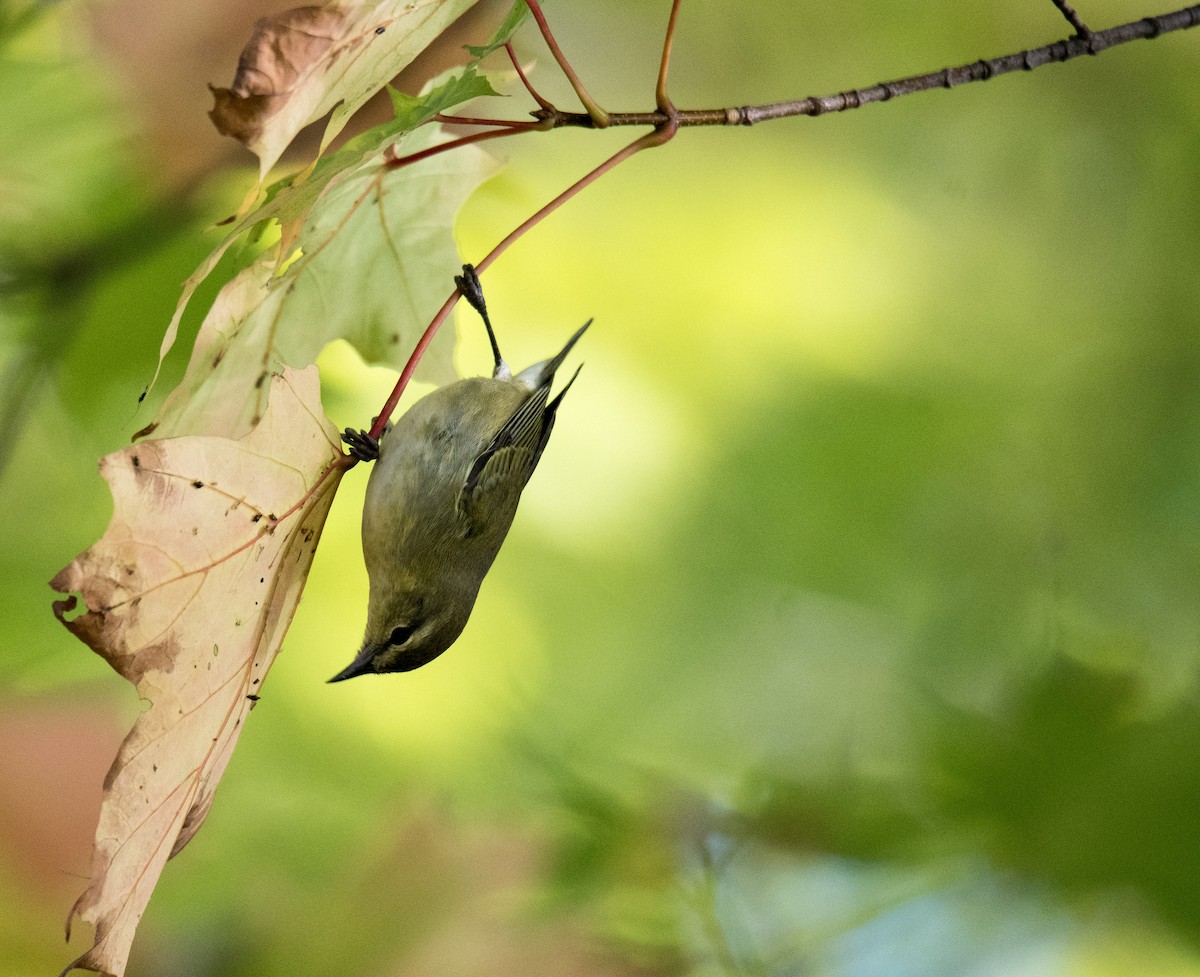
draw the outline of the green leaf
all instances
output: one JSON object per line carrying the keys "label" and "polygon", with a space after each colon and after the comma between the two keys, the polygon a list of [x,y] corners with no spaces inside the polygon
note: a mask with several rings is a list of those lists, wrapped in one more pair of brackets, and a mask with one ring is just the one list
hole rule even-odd
{"label": "green leaf", "polygon": [[[253,427],[265,406],[266,374],[281,364],[300,367],[312,362],[327,342],[344,337],[368,360],[400,368],[420,333],[453,287],[448,273],[459,261],[451,231],[454,217],[470,192],[495,169],[492,158],[471,146],[452,153],[395,170],[373,158],[332,181],[304,215],[291,218],[294,231],[223,288],[200,329],[185,376],[163,405],[155,429],[156,437],[204,433],[238,436]],[[427,380],[445,382],[453,377],[451,332],[447,329],[422,361],[422,373]],[[282,189],[274,198],[271,213],[292,215],[292,194],[307,194],[305,184]],[[429,128],[409,136],[417,150],[434,142],[437,132]],[[299,255],[279,273],[276,269],[298,251]]]}
{"label": "green leaf", "polygon": [[[343,181],[352,181],[361,193],[360,169],[367,168],[379,178],[378,155],[442,111],[472,98],[496,93],[487,78],[470,67],[432,81],[422,95],[413,97],[393,93],[394,118],[358,135],[334,153],[320,158],[311,171],[281,179],[267,188],[262,204],[236,222],[226,237],[184,284],[183,291],[160,348],[160,364],[174,344],[182,316],[193,293],[235,241],[269,221],[278,222],[283,232],[283,244],[273,252],[274,266],[267,272],[275,272],[299,250],[313,251],[312,226],[324,226],[320,248],[325,249],[344,229],[340,218],[327,222],[323,216],[310,225],[318,209],[325,216],[337,209],[354,203],[333,192]],[[433,204],[434,198],[442,198],[437,213],[411,211],[403,218],[428,228],[439,222],[442,230],[437,248],[422,251],[422,257],[441,261],[443,270],[458,263],[450,235],[450,225],[463,199],[492,171],[487,157],[476,150],[459,150],[436,170],[441,180],[458,187],[436,194],[431,191],[412,198]],[[345,337],[367,358],[399,367],[403,360],[403,344],[373,342],[348,322]],[[399,308],[405,312],[428,307],[427,282],[402,277],[403,284],[392,293]],[[382,248],[387,261],[392,261],[393,247],[380,238],[375,227],[396,226],[392,220],[376,221],[364,231],[363,243],[370,241]],[[424,379],[446,378],[446,370],[436,355],[418,372]],[[384,178],[391,189],[419,176],[404,168]],[[388,335],[398,330],[402,336],[414,325],[401,313]],[[259,269],[260,288],[274,287],[270,276]],[[324,340],[310,353],[314,357],[324,343],[339,336],[323,330]],[[422,134],[414,150],[431,144],[434,137]],[[394,262],[396,271],[418,257],[414,255]],[[285,277],[291,282],[301,269],[293,266]],[[286,359],[291,366],[302,366],[310,360]],[[341,281],[357,280],[356,274],[338,276]],[[368,284],[370,291],[379,292],[379,280]],[[237,303],[244,316],[247,311],[244,298]],[[456,201],[450,210],[445,209],[446,197]],[[436,270],[428,268],[433,281],[437,280]],[[379,256],[367,263],[377,267]],[[178,398],[172,393],[171,401],[179,406]],[[165,423],[165,412],[155,423]],[[195,381],[190,364],[187,373]],[[201,433],[187,428],[186,433]]]}
{"label": "green leaf", "polygon": [[530,9],[524,0],[516,0],[513,6],[491,40],[484,46],[465,46],[466,50],[474,57],[479,60],[485,57],[506,44],[520,27],[531,17]]}
{"label": "green leaf", "polygon": [[452,77],[432,91],[425,95],[414,97],[388,86],[388,93],[392,102],[396,123],[403,123],[405,128],[411,129],[432,119],[436,114],[477,97],[500,95],[486,77],[478,74],[475,65],[469,65],[461,75]]}

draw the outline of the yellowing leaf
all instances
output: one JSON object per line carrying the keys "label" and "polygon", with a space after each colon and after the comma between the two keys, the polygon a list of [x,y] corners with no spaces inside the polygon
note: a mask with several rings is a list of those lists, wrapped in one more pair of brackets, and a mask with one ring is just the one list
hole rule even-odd
{"label": "yellowing leaf", "polygon": [[230,89],[213,89],[216,104],[211,114],[219,131],[238,139],[259,156],[261,181],[297,133],[333,110],[320,147],[324,149],[360,107],[477,0],[346,0],[340,3],[298,8],[259,21],[239,61],[237,73]]}
{"label": "yellowing leaf", "polygon": [[[283,186],[253,219],[280,219],[290,228],[289,239],[303,254],[276,276],[281,255],[278,246],[226,285],[200,327],[184,378],[163,405],[153,430],[158,437],[211,432],[234,436],[248,431],[262,411],[266,392],[261,379],[278,364],[306,367],[329,341],[344,337],[369,361],[401,368],[419,335],[453,287],[446,273],[460,264],[452,235],[453,219],[467,197],[497,167],[491,157],[472,146],[396,170],[350,144],[335,157],[320,161],[311,179],[297,186]],[[419,379],[440,384],[453,379],[451,331],[445,330],[422,362]],[[162,348],[168,349],[189,296],[231,242],[231,236],[188,282]],[[439,137],[431,125],[403,137],[403,153],[424,149]],[[329,168],[337,173],[319,192],[314,187]],[[341,156],[348,156],[358,164],[337,170]],[[446,83],[462,87],[460,78]],[[389,144],[402,135],[393,131]]]}
{"label": "yellowing leaf", "polygon": [[[96,838],[91,883],[72,911],[96,927],[94,944],[74,965],[109,974],[122,974],[137,926],[165,862],[191,839],[208,813],[218,783],[296,609],[327,512],[347,463],[336,432],[321,412],[317,369],[270,377],[268,407],[254,430],[240,440],[198,436],[145,442],[107,456],[100,463],[114,499],[114,515],[104,537],[55,576],[51,586],[70,597],[54,605],[60,620],[134,685],[148,705],[125,740],[108,775]],[[68,620],[81,598],[87,611]]]}

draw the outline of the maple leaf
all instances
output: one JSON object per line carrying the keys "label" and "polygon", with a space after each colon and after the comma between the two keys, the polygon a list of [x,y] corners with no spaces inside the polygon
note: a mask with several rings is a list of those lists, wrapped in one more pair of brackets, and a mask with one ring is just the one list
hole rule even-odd
{"label": "maple leaf", "polygon": [[[150,706],[139,716],[108,773],[96,837],[91,883],[71,911],[96,927],[93,946],[71,965],[118,976],[123,972],[137,925],[165,863],[194,836],[210,808],[215,790],[296,609],[325,518],[349,458],[342,453],[337,433],[321,412],[316,366],[271,377],[269,402],[259,424],[242,439],[200,436],[148,441],[106,456],[99,465],[114,497],[114,515],[103,537],[55,576],[51,586],[68,597],[55,603],[57,617],[135,686]],[[81,597],[87,611],[70,618]]]}
{"label": "maple leaf", "polygon": [[[398,169],[390,169],[381,162],[380,151],[402,140],[406,153],[428,148],[439,137],[436,126],[416,130],[437,112],[471,98],[495,93],[487,79],[470,66],[435,79],[419,98],[394,94],[395,118],[356,137],[332,155],[320,158],[302,182],[288,178],[272,186],[260,207],[238,220],[226,238],[187,281],[161,345],[159,367],[177,337],[180,321],[191,296],[236,239],[269,221],[279,222],[284,236],[261,259],[227,283],[200,327],[185,376],[145,432],[160,436],[200,433],[242,434],[260,414],[265,393],[261,378],[277,363],[304,368],[331,339],[346,338],[366,360],[401,368],[414,341],[445,298],[445,269],[460,264],[452,235],[452,221],[468,195],[498,167],[492,158],[474,147]],[[449,331],[422,361],[419,379],[442,384],[454,379]],[[223,416],[202,418],[212,408]]]}
{"label": "maple leaf", "polygon": [[[451,229],[453,218],[468,195],[496,166],[489,156],[468,146],[467,150],[391,171],[376,159],[348,171],[325,190],[304,217],[298,241],[301,254],[279,273],[279,243],[224,286],[199,329],[184,377],[162,405],[153,429],[157,437],[206,432],[237,436],[252,428],[265,403],[264,377],[275,364],[306,367],[329,341],[344,337],[369,361],[400,367],[429,319],[445,299],[449,284],[444,270],[460,264]],[[448,329],[423,363],[422,380],[441,383],[453,380],[452,334]],[[436,134],[427,129],[410,135],[405,145],[418,150],[432,142]]]}
{"label": "maple leaf", "polygon": [[388,80],[396,75],[477,0],[344,0],[326,5],[296,8],[259,21],[240,58],[235,78],[229,89],[212,88],[216,104],[210,114],[219,131],[240,140],[260,158],[260,181],[299,131],[332,111],[320,146],[323,152],[352,115]]}

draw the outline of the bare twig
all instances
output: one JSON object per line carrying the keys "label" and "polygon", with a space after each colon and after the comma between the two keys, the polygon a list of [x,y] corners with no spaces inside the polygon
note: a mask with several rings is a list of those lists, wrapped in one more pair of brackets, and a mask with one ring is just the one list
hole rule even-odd
{"label": "bare twig", "polygon": [[470,126],[487,126],[504,127],[516,129],[534,129],[545,128],[540,123],[527,120],[509,120],[486,117],[473,117],[442,113],[438,113],[433,117],[432,121],[449,125]]}
{"label": "bare twig", "polygon": [[561,50],[551,31],[537,0],[525,0],[550,51],[575,91],[578,98],[585,108],[594,128],[603,128],[607,126],[607,114],[590,95]]}
{"label": "bare twig", "polygon": [[1087,40],[1091,38],[1093,33],[1087,26],[1067,0],[1051,0],[1054,4],[1076,31],[1076,36],[1082,39]]}
{"label": "bare twig", "polygon": [[553,112],[558,110],[536,90],[517,58],[510,41],[503,46],[518,77],[529,94],[538,104],[541,109]]}
{"label": "bare twig", "polygon": [[572,198],[620,163],[642,150],[662,145],[675,136],[677,127],[667,123],[633,142],[606,160],[544,206],[516,228],[489,252],[487,256],[475,265],[477,272],[483,272],[505,251],[529,230]]}
{"label": "bare twig", "polygon": [[[1153,39],[1167,33],[1200,26],[1200,7],[1199,3],[1170,13],[1141,19],[1091,34],[1089,38],[1073,37],[1011,54],[834,94],[763,105],[701,110],[679,110],[674,119],[680,127],[711,125],[750,125],[775,119],[796,116],[816,116],[845,111],[915,93],[986,80],[1018,70],[1029,71],[1047,64],[1064,62],[1139,39]],[[664,112],[623,113],[609,112],[607,125],[661,125],[668,119]],[[552,127],[570,126],[593,127],[587,114],[574,113],[556,119]]]}
{"label": "bare twig", "polygon": [[[1060,63],[1140,39],[1153,39],[1162,35],[1200,25],[1200,8],[1200,4],[1157,16],[1147,17],[1082,37],[1076,36],[1019,52],[833,94],[760,105],[710,109],[639,112],[607,112],[603,126],[599,126],[589,113],[566,112],[550,107],[532,113],[542,124],[534,128],[551,129],[565,127],[662,126],[672,119],[680,127],[724,125],[750,125],[781,118],[800,116],[816,116],[845,111],[915,93],[987,80],[1019,70],[1028,71],[1053,63]],[[669,57],[669,38],[664,53]],[[1055,0],[1056,4],[1066,5],[1064,0]]]}
{"label": "bare twig", "polygon": [[[673,123],[667,122],[631,143],[599,165],[558,195],[523,222],[494,247],[483,259],[475,264],[476,273],[482,273],[507,249],[542,220],[619,164],[642,150],[663,145],[675,135],[677,128]],[[425,351],[457,302],[461,292],[456,288],[448,297],[418,341],[387,400],[368,433],[371,438],[379,439]]]}
{"label": "bare twig", "polygon": [[659,111],[670,116],[674,116],[675,110],[667,92],[667,83],[672,47],[677,24],[680,0],[673,0],[664,42],[659,73],[656,86],[656,105]]}
{"label": "bare twig", "polygon": [[527,130],[541,128],[536,124],[521,122],[517,123],[472,119],[462,120],[452,117],[444,117],[436,120],[453,124],[486,124],[500,127],[458,138],[404,156],[387,159],[385,165],[390,168],[400,168],[430,157],[465,145],[513,135]]}

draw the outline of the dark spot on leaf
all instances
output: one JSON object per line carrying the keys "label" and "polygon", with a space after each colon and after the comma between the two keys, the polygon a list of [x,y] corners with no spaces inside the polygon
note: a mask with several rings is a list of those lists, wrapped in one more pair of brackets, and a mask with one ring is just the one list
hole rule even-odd
{"label": "dark spot on leaf", "polygon": [[[65,624],[70,620],[66,615],[76,610],[79,603],[78,598],[76,594],[71,594],[64,600],[57,600],[52,603],[52,608],[56,617]],[[84,610],[80,609],[80,613],[87,613]]]}
{"label": "dark spot on leaf", "polygon": [[145,648],[132,659],[127,661],[121,673],[136,685],[147,673],[154,672],[165,674],[172,672],[179,649],[173,640],[167,639],[157,644]]}
{"label": "dark spot on leaf", "polygon": [[391,344],[398,344],[401,338],[400,333],[396,332],[391,335],[390,340]]}

